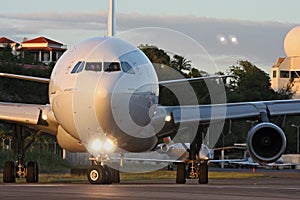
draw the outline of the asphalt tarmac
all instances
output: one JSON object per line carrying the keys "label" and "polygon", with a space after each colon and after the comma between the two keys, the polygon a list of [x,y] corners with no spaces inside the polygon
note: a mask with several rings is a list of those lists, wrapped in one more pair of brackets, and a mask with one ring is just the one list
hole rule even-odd
{"label": "asphalt tarmac", "polygon": [[300,172],[294,173],[275,171],[277,172],[270,172],[270,176],[246,179],[211,179],[208,185],[199,185],[196,180],[188,180],[187,184],[181,185],[175,184],[175,180],[158,180],[136,181],[127,181],[120,184],[104,185],[76,184],[26,184],[22,183],[12,184],[0,184],[0,199],[7,200],[16,199],[21,200],[33,199],[48,200],[52,199],[56,200],[65,199],[79,200],[86,199],[120,199],[125,200],[129,199],[133,200],[144,199],[173,199],[182,199],[186,200],[193,199],[228,200],[245,200],[249,199],[253,200],[257,199],[261,200],[292,199],[300,199]]}

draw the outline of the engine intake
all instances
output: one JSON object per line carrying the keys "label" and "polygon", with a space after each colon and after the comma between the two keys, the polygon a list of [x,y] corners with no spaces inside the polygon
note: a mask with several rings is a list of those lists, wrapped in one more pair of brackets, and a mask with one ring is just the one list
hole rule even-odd
{"label": "engine intake", "polygon": [[261,164],[265,164],[274,162],[279,159],[284,152],[286,148],[286,138],[284,133],[281,128],[280,128],[276,125],[272,123],[266,122],[255,125],[248,133],[248,136],[247,145],[249,153],[253,160]]}

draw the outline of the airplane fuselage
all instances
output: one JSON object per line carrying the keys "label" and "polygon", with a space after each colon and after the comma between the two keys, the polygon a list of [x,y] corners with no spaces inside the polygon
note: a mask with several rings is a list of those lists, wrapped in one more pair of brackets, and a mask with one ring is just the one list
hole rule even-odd
{"label": "airplane fuselage", "polygon": [[[96,139],[103,140],[108,140],[118,147],[118,150],[123,150],[135,152],[147,151],[153,148],[157,141],[155,134],[150,125],[151,119],[155,113],[155,108],[158,102],[158,79],[155,71],[151,63],[145,55],[137,48],[128,43],[116,38],[110,37],[97,37],[82,42],[70,49],[60,58],[55,67],[50,78],[49,91],[50,104],[59,125],[58,134],[68,134],[91,153],[99,153],[106,150],[100,147],[95,152],[93,143]],[[105,146],[105,142],[99,145]]]}

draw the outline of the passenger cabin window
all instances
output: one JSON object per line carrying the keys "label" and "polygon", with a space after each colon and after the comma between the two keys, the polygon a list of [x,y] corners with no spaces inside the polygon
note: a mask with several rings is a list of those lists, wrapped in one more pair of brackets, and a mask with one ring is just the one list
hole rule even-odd
{"label": "passenger cabin window", "polygon": [[280,78],[289,78],[289,71],[280,71]]}
{"label": "passenger cabin window", "polygon": [[83,70],[85,62],[83,61],[79,61],[74,67],[71,72],[72,74],[81,72]]}
{"label": "passenger cabin window", "polygon": [[115,62],[104,62],[104,71],[107,72],[121,71],[120,64],[121,63]]}
{"label": "passenger cabin window", "polygon": [[95,71],[97,72],[102,71],[102,63],[100,62],[87,62],[86,65],[85,70],[88,71]]}

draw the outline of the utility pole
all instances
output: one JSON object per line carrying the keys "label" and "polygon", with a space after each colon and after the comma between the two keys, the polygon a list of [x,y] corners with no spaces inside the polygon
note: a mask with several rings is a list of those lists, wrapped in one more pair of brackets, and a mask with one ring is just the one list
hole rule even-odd
{"label": "utility pole", "polygon": [[297,130],[297,154],[299,154],[299,131],[300,125],[298,125],[292,124],[291,126],[296,128]]}

